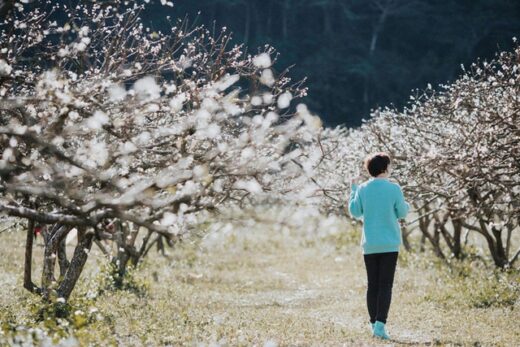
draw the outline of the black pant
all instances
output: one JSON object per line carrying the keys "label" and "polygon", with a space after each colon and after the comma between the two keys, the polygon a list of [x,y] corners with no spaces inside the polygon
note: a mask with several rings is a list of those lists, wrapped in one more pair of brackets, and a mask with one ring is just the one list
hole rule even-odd
{"label": "black pant", "polygon": [[370,317],[370,322],[374,324],[375,320],[385,323],[387,318],[391,300],[394,275],[398,256],[398,252],[386,252],[384,253],[364,254],[364,260],[367,272],[368,284],[366,295],[368,309]]}

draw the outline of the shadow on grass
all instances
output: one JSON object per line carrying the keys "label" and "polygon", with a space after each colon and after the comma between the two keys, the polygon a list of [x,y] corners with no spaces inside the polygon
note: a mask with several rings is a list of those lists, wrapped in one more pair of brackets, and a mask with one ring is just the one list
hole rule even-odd
{"label": "shadow on grass", "polygon": [[[463,343],[454,341],[446,340],[433,339],[432,341],[414,341],[413,339],[395,338],[391,338],[388,340],[381,340],[381,342],[388,343],[393,343],[397,345],[410,346],[461,346],[468,345]],[[472,346],[482,346],[478,341],[470,344]]]}

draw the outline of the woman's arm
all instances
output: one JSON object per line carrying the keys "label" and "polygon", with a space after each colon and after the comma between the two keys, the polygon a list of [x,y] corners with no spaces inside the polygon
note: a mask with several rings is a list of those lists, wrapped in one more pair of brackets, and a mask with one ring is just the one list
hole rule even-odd
{"label": "woman's arm", "polygon": [[404,195],[400,186],[398,186],[398,190],[396,202],[395,202],[394,206],[397,218],[400,219],[404,219],[409,211],[410,207],[409,202],[408,204],[405,200]]}
{"label": "woman's arm", "polygon": [[361,218],[363,215],[363,210],[360,196],[358,186],[356,183],[352,183],[351,188],[351,192],[349,200],[349,211],[350,215],[354,218]]}

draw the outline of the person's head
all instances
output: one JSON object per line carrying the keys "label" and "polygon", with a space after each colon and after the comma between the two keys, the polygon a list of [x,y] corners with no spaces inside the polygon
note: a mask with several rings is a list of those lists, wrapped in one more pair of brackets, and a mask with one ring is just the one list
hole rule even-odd
{"label": "person's head", "polygon": [[364,167],[372,177],[388,177],[391,172],[391,158],[387,153],[383,152],[377,152],[366,157],[364,161]]}

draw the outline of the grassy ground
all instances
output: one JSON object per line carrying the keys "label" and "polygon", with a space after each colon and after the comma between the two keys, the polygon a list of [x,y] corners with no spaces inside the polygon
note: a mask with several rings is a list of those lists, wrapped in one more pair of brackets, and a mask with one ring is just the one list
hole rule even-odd
{"label": "grassy ground", "polygon": [[393,296],[387,325],[392,341],[384,343],[370,336],[365,300],[366,276],[357,238],[346,224],[339,227],[339,232],[313,237],[288,228],[277,229],[252,224],[212,234],[200,242],[188,242],[170,252],[169,259],[153,254],[134,274],[137,283],[147,288],[143,294],[132,290],[99,293],[99,255],[95,249],[89,260],[83,283],[78,287],[72,304],[85,312],[86,322],[80,321],[76,326],[60,329],[35,320],[35,299],[21,289],[23,254],[23,233],[0,233],[0,282],[3,288],[0,295],[0,314],[6,334],[6,324],[45,327],[55,337],[64,337],[72,331],[82,345],[123,345],[127,346],[156,345],[300,346],[443,345],[485,346],[492,345],[514,346],[520,341],[520,304],[518,300],[520,282],[518,273],[500,274],[483,268],[476,263],[456,266],[451,271],[428,254],[412,255],[401,252],[395,277]]}

